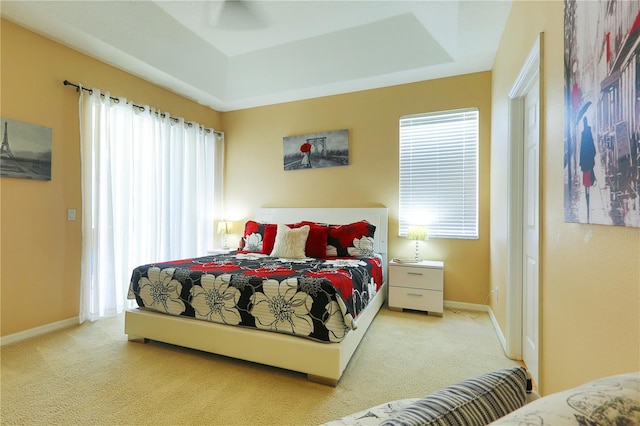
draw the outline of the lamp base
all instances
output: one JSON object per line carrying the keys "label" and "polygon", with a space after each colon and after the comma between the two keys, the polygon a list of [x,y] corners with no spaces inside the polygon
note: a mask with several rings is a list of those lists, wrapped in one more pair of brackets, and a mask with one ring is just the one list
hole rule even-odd
{"label": "lamp base", "polygon": [[419,244],[418,240],[416,240],[415,257],[414,261],[419,262],[422,260],[419,257]]}

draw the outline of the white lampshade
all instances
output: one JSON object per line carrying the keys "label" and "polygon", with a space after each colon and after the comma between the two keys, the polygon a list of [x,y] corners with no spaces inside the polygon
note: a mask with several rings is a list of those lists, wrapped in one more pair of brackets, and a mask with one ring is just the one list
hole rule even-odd
{"label": "white lampshade", "polygon": [[218,223],[218,234],[226,235],[227,234],[231,234],[232,232],[232,222],[228,221],[222,221]]}
{"label": "white lampshade", "polygon": [[426,226],[416,225],[409,225],[406,238],[410,240],[414,240],[419,241],[428,240],[428,234]]}

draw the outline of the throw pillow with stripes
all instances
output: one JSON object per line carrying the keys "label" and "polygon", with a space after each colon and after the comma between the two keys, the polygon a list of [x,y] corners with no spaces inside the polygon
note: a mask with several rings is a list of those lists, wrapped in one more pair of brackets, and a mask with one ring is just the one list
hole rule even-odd
{"label": "throw pillow with stripes", "polygon": [[527,391],[527,372],[522,366],[509,369],[501,370],[466,380],[457,384],[450,386],[421,399],[397,413],[394,417],[388,419],[380,424],[386,426],[423,426],[427,425],[460,426],[484,426],[521,407],[525,404]]}

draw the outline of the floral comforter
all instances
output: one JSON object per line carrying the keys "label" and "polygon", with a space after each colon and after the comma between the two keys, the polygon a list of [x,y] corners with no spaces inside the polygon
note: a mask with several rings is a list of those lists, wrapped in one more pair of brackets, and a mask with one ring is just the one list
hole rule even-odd
{"label": "floral comforter", "polygon": [[355,319],[379,290],[383,282],[381,257],[364,258],[298,259],[277,258],[255,253],[231,252],[226,254],[144,265],[133,269],[128,298],[136,300],[140,307],[164,313],[219,323],[291,334],[325,342],[340,342],[350,329],[355,329]]}

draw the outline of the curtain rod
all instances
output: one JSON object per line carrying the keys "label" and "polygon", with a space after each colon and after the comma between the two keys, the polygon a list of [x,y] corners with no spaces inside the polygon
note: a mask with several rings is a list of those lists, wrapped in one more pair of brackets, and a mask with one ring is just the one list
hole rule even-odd
{"label": "curtain rod", "polygon": [[[81,89],[87,91],[91,94],[93,90],[73,83],[67,80],[64,80],[63,83],[66,86],[72,86],[76,88],[76,91],[79,91]],[[207,128],[200,126],[201,129],[206,132],[212,132],[218,136],[222,136],[223,132]],[[141,111],[145,111],[145,107],[132,103],[132,106],[141,110]],[[179,123],[179,119],[175,118],[176,117],[169,116],[169,119]],[[110,96],[110,99],[117,103],[120,99]],[[188,127],[192,127],[194,123],[190,122],[184,122]],[[160,113],[156,112],[157,115],[158,113],[161,117],[165,117],[167,115],[164,113]],[[102,93],[101,96],[105,96]]]}

